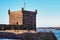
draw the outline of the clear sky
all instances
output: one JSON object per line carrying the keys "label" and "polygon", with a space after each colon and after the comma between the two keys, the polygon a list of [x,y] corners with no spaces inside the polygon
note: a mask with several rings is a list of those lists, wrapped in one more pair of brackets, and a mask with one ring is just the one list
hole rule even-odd
{"label": "clear sky", "polygon": [[38,14],[37,12],[36,23],[37,25],[35,26],[40,27],[57,27],[58,26],[59,28],[60,24],[60,0],[0,0],[0,24],[8,24],[9,23],[8,10],[9,9],[12,11],[21,10],[22,7],[24,7],[24,2],[25,4],[25,10],[35,11],[36,8],[38,12]]}

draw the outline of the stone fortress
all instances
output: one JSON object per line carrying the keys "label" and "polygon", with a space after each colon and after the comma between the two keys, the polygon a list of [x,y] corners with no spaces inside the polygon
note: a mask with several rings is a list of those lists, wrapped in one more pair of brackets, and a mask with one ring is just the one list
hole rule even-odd
{"label": "stone fortress", "polygon": [[15,30],[19,30],[21,32],[29,32],[26,30],[30,30],[32,33],[32,30],[36,31],[36,18],[37,10],[34,11],[36,12],[30,11],[28,11],[23,8],[22,7],[21,11],[13,11],[13,12],[9,10],[8,9],[9,20],[9,24],[8,25],[6,24],[0,24],[0,30],[5,30],[7,32],[14,32]]}
{"label": "stone fortress", "polygon": [[20,28],[25,29],[31,29],[36,30],[36,18],[37,10],[34,11],[36,12],[24,10],[24,9],[23,7],[21,11],[10,12],[10,10],[8,10],[9,18],[9,25],[19,25]]}

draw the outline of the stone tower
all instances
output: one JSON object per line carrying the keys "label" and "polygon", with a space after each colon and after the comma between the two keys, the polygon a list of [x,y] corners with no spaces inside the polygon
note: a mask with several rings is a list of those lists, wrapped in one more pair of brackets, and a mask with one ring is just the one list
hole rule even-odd
{"label": "stone tower", "polygon": [[19,24],[17,25],[22,25],[23,29],[25,28],[25,29],[29,28],[30,29],[36,29],[36,18],[37,10],[34,11],[36,12],[24,10],[24,9],[23,7],[21,11],[10,12],[12,11],[8,10],[9,18],[9,23],[10,25],[14,25]]}

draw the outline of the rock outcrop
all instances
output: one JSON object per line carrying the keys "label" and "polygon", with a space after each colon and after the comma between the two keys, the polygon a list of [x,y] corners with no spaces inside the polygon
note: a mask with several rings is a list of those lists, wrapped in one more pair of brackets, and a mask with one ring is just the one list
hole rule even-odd
{"label": "rock outcrop", "polygon": [[17,34],[4,32],[0,32],[0,38],[5,38],[10,39],[14,39],[27,40],[57,40],[56,35],[55,37],[54,33],[50,32],[42,32],[36,33],[32,33],[28,32],[30,33]]}

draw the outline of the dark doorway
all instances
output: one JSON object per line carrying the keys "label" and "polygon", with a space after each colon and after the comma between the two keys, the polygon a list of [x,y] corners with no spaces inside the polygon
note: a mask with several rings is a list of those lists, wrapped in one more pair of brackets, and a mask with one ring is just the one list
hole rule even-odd
{"label": "dark doorway", "polygon": [[18,22],[15,23],[18,25]]}

